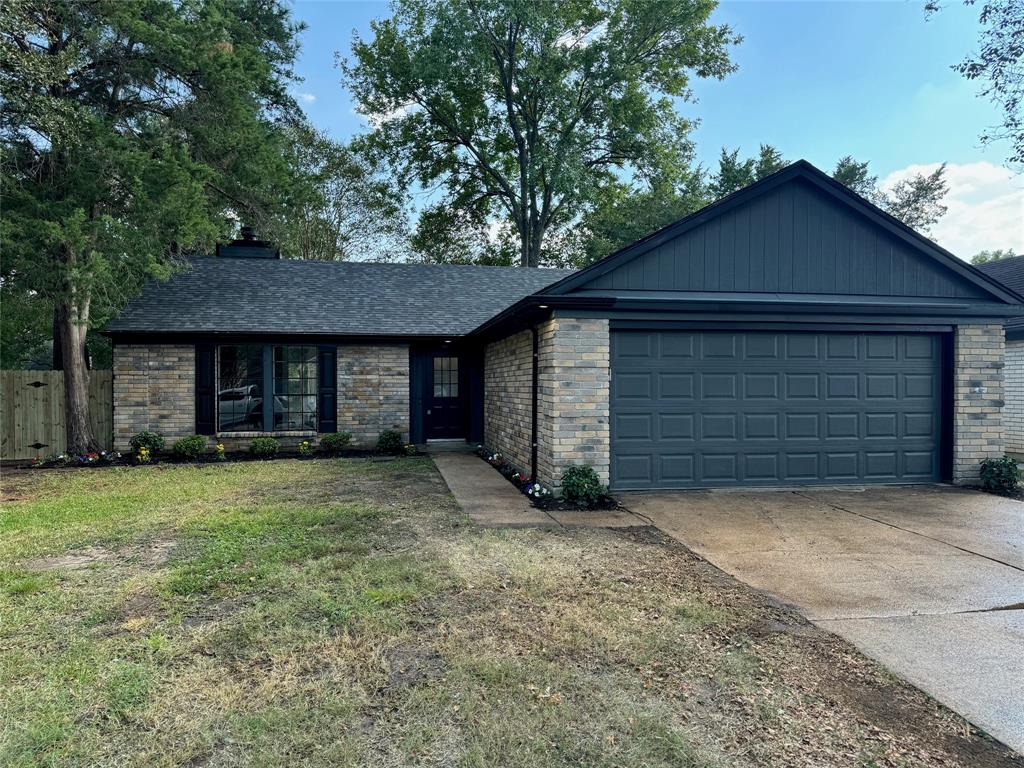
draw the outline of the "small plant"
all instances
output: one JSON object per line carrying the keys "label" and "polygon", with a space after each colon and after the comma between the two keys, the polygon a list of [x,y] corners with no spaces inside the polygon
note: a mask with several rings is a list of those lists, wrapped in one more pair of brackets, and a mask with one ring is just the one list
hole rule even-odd
{"label": "small plant", "polygon": [[314,448],[312,444],[309,440],[302,440],[298,446],[298,452],[301,457],[308,458],[314,456]]}
{"label": "small plant", "polygon": [[403,451],[406,456],[413,456],[417,455],[418,451],[417,446],[414,444],[410,443],[403,446]]}
{"label": "small plant", "polygon": [[584,465],[568,467],[562,476],[561,484],[563,497],[571,502],[594,506],[599,500],[605,491],[597,474],[592,467]]}
{"label": "small plant", "polygon": [[986,459],[981,462],[981,475],[982,487],[987,490],[1004,493],[1011,493],[1017,490],[1021,480],[1021,472],[1015,459],[1007,454],[999,458]]}
{"label": "small plant", "polygon": [[150,431],[141,431],[133,436],[130,440],[130,444],[134,451],[138,452],[144,447],[152,454],[158,453],[163,451],[165,446],[165,441],[164,437],[161,433]]}
{"label": "small plant", "polygon": [[261,458],[271,458],[279,452],[280,444],[278,440],[272,437],[259,437],[254,438],[250,446],[250,453],[254,456]]}
{"label": "small plant", "polygon": [[398,455],[404,453],[404,443],[401,433],[395,430],[386,430],[380,433],[377,444],[377,449],[382,453],[394,455]]}
{"label": "small plant", "polygon": [[145,446],[142,446],[138,448],[136,456],[136,462],[139,464],[147,464],[151,462],[151,456],[150,449]]}
{"label": "small plant", "polygon": [[330,454],[338,454],[350,445],[352,438],[351,432],[338,432],[336,433],[328,433],[321,436],[320,443],[321,449]]}
{"label": "small plant", "polygon": [[217,443],[215,447],[215,456],[218,461],[226,461],[225,447],[223,443]]}
{"label": "small plant", "polygon": [[534,501],[542,501],[552,498],[553,494],[548,488],[538,483],[533,483],[528,481],[521,489],[522,492]]}
{"label": "small plant", "polygon": [[207,441],[206,437],[199,435],[194,435],[179,439],[172,444],[172,453],[179,459],[185,461],[193,461],[205,452]]}

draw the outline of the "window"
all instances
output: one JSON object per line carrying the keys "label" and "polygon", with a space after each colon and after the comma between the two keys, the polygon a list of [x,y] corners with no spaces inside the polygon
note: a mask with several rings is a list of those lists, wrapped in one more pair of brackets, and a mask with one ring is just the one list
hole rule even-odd
{"label": "window", "polygon": [[[248,431],[300,431],[316,430],[318,425],[318,389],[317,348],[313,346],[276,346],[257,344],[220,346],[218,358],[218,430],[227,432]],[[268,403],[264,395],[265,391],[273,394]]]}
{"label": "window", "polygon": [[312,346],[275,346],[273,350],[274,370],[274,401],[273,406],[275,430],[315,430],[317,426],[317,348]]}
{"label": "window", "polygon": [[458,372],[458,357],[433,357],[433,396],[437,398],[458,398],[459,379]]}
{"label": "window", "polygon": [[222,431],[263,431],[263,349],[262,345],[238,345],[220,347],[218,387],[218,428]]}

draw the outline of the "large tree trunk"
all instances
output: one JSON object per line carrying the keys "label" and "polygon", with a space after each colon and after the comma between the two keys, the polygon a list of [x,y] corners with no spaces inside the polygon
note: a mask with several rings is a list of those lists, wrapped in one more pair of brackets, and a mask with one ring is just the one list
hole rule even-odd
{"label": "large tree trunk", "polygon": [[89,377],[85,349],[85,338],[88,326],[88,304],[81,306],[65,299],[58,302],[56,317],[58,329],[58,339],[64,374],[66,434],[67,452],[80,454],[97,451],[101,448],[93,434],[89,419],[88,398],[88,385]]}

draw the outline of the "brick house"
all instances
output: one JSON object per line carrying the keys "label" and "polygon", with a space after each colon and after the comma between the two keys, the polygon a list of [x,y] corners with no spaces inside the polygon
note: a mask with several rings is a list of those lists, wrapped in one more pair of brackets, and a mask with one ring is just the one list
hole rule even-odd
{"label": "brick house", "polygon": [[[1024,318],[1016,317],[1005,322],[1005,350],[1003,423],[1005,434],[1005,448],[1007,452],[1024,454]],[[981,265],[979,269],[990,277],[996,279],[1005,287],[1018,293],[1024,292],[1024,254]]]}
{"label": "brick house", "polygon": [[152,282],[106,329],[114,344],[114,429],[117,448],[141,429],[157,429],[170,438],[196,433],[236,446],[267,433],[292,441],[348,430],[357,444],[372,444],[383,429],[398,429],[411,442],[452,439],[482,442],[546,484],[557,487],[562,471],[572,464],[589,463],[613,489],[977,481],[979,460],[1003,453],[1003,322],[1024,312],[1020,295],[938,247],[805,162],[799,162],[579,271],[450,265],[290,262],[250,233],[164,282]]}

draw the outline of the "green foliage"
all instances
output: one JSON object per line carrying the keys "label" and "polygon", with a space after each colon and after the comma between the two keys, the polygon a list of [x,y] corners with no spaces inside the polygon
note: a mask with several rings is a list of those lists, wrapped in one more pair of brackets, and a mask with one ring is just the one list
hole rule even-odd
{"label": "green foliage", "polygon": [[165,445],[165,441],[164,436],[160,433],[152,431],[141,431],[133,436],[129,441],[130,445],[135,452],[139,452],[141,448],[146,448],[152,454],[163,452]]}
{"label": "green foliage", "polygon": [[267,437],[257,437],[253,439],[249,449],[251,454],[257,457],[264,458],[272,458],[280,451],[280,443],[276,438],[265,436]]}
{"label": "green foliage", "polygon": [[308,440],[302,440],[298,446],[298,452],[301,457],[309,457],[313,456],[315,452],[314,445]]}
{"label": "green foliage", "polygon": [[561,478],[562,496],[568,501],[592,507],[606,491],[595,471],[591,466],[579,465],[567,468]]}
{"label": "green foliage", "polygon": [[200,456],[205,452],[207,443],[207,437],[200,435],[194,435],[178,439],[172,445],[172,452],[177,458],[188,461],[194,460]]}
{"label": "green foliage", "polygon": [[339,432],[337,433],[331,433],[323,434],[320,438],[320,448],[326,452],[331,454],[335,454],[342,451],[350,445],[352,437],[351,433],[347,432]]}
{"label": "green foliage", "polygon": [[990,491],[1006,493],[1012,493],[1017,489],[1021,479],[1021,474],[1017,460],[1007,454],[999,458],[982,460],[981,465],[981,477],[982,487]]}
{"label": "green foliage", "polygon": [[385,430],[380,433],[377,443],[377,450],[385,454],[398,455],[405,452],[405,446],[401,433],[395,430]]}
{"label": "green foliage", "polygon": [[367,142],[397,167],[399,182],[413,181],[437,191],[439,212],[459,211],[447,221],[503,219],[517,234],[517,261],[524,266],[540,265],[547,235],[572,222],[593,202],[601,187],[616,177],[674,177],[692,161],[691,123],[680,115],[676,103],[690,99],[690,76],[722,78],[734,69],[727,49],[740,40],[728,26],[709,24],[714,0],[535,2],[438,3],[431,0],[395,0],[393,17],[372,23],[373,39],[355,39],[352,56],[344,62],[344,74],[361,111],[376,125]]}
{"label": "green foliage", "polygon": [[974,255],[971,259],[971,263],[975,265],[984,264],[1005,259],[1013,258],[1017,256],[1013,248],[1005,249],[983,250]]}
{"label": "green foliage", "polygon": [[785,167],[787,163],[779,150],[769,144],[761,144],[758,157],[740,160],[738,147],[730,153],[723,148],[720,155],[718,172],[712,177],[709,186],[710,199],[718,199],[741,189]]}
{"label": "green foliage", "polygon": [[[182,253],[211,246],[242,218],[258,223],[289,197],[297,168],[286,160],[291,146],[281,127],[301,117],[289,91],[299,28],[277,0],[238,0],[39,3],[32,0],[11,0],[0,5],[0,94],[0,192],[4,201],[0,243],[4,256],[0,274],[4,297],[40,303],[31,327],[45,327],[47,311],[56,313],[58,334],[72,352],[63,356],[65,369],[85,373],[84,340],[86,329],[104,324],[151,277],[163,278],[184,264]],[[81,452],[94,444],[83,407],[67,409],[68,450]],[[84,375],[68,376],[68,401],[82,405],[87,397]],[[11,327],[4,322],[2,346],[9,344]]]}

